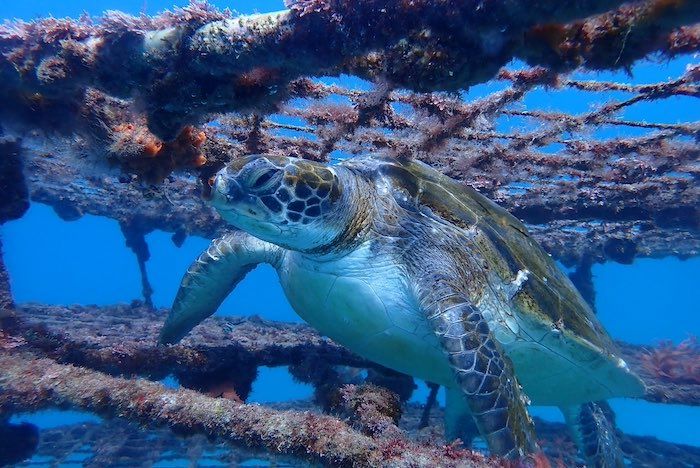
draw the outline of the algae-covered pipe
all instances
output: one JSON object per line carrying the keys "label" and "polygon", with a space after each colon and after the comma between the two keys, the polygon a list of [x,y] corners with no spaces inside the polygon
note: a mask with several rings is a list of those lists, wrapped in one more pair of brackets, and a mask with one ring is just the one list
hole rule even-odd
{"label": "algae-covered pipe", "polygon": [[474,452],[449,450],[444,447],[430,447],[414,443],[402,438],[374,439],[356,431],[343,422],[332,417],[297,411],[280,411],[257,405],[242,404],[223,398],[211,398],[194,391],[183,389],[169,389],[160,384],[140,379],[127,380],[113,377],[87,369],[60,364],[48,359],[38,359],[28,354],[0,354],[0,413],[33,410],[49,407],[74,407],[108,417],[120,417],[148,426],[166,426],[182,434],[201,433],[231,443],[239,443],[334,466],[434,466],[474,468],[500,465]]}
{"label": "algae-covered pipe", "polygon": [[[133,17],[111,11],[99,21],[46,19],[31,23],[8,23],[0,28],[0,95],[25,105],[44,106],[53,99],[71,102],[84,87],[92,86],[119,97],[137,96],[148,113],[150,129],[163,140],[172,140],[185,124],[199,122],[214,112],[273,109],[287,95],[286,84],[300,76],[349,72],[366,77],[382,76],[398,85],[422,91],[461,89],[493,78],[500,67],[517,55],[526,55],[529,50],[522,48],[526,32],[539,24],[558,24],[613,9],[624,3],[618,0],[598,0],[563,2],[558,0],[520,1],[508,0],[490,1],[423,0],[408,2],[373,0],[346,1],[308,0],[293,2],[290,10],[235,18],[198,2],[184,9],[155,18]],[[699,20],[695,2],[665,2],[658,0],[650,3],[672,7],[655,9],[664,32],[671,26]],[[566,59],[542,52],[539,42],[529,59],[553,66]],[[611,36],[626,34],[609,27]],[[545,36],[546,41],[563,38]]]}

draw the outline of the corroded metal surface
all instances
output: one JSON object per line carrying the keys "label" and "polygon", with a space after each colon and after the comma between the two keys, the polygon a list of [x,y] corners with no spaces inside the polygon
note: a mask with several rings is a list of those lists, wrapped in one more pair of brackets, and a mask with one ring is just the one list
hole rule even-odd
{"label": "corroded metal surface", "polygon": [[125,305],[105,308],[83,307],[23,306],[20,310],[22,335],[50,356],[63,361],[117,374],[151,375],[160,379],[172,373],[193,371],[212,372],[232,366],[282,366],[316,359],[325,363],[372,367],[370,363],[322,336],[308,326],[271,321],[255,317],[212,318],[194,329],[178,346],[158,346],[158,333],[167,314],[167,310],[153,311],[146,307]]}
{"label": "corroded metal surface", "polygon": [[[234,466],[255,466],[261,462],[281,467],[294,466],[307,466],[306,461],[270,452],[256,450],[240,445],[233,446],[198,435],[183,438],[166,429],[146,429],[122,419],[108,419],[101,423],[86,423],[41,430],[40,442],[34,458],[17,465],[23,467],[43,466],[47,461],[59,464],[79,460],[86,467],[98,467],[117,463],[124,467],[148,464],[173,465],[187,460],[192,466],[203,465]],[[622,445],[632,466],[662,467],[667,466],[693,466],[700,463],[700,448],[666,442],[650,437],[622,435]],[[554,466],[582,466],[564,424],[551,423],[535,418],[536,427],[541,438],[541,444]],[[412,403],[405,406],[399,426],[413,440],[435,444],[442,444],[442,408],[433,408],[429,425],[423,429],[419,427],[422,405]],[[307,411],[318,414],[321,409],[307,400],[270,405],[277,410]]]}
{"label": "corroded metal surface", "polygon": [[0,353],[0,412],[29,411],[53,406],[79,408],[107,417],[120,416],[150,427],[166,427],[183,434],[204,434],[231,444],[243,444],[334,466],[419,466],[472,467],[505,466],[496,460],[490,460],[479,454],[468,450],[454,450],[444,445],[429,446],[415,443],[403,435],[369,437],[355,430],[344,422],[330,416],[297,411],[280,411],[264,406],[243,404],[224,398],[212,398],[195,391],[183,389],[170,389],[160,384],[141,379],[126,379],[113,377],[85,368],[59,364],[49,359],[38,359],[28,353]]}
{"label": "corroded metal surface", "polygon": [[[458,89],[488,80],[512,58],[525,56],[530,61],[557,67],[578,66],[585,60],[577,58],[576,51],[593,65],[617,68],[661,47],[633,47],[637,34],[646,38],[651,30],[661,43],[674,27],[695,22],[700,16],[695,2],[646,2],[611,13],[588,19],[588,30],[599,34],[569,34],[566,28],[580,28],[579,23],[562,24],[616,8],[624,2],[596,0],[563,4],[557,1],[515,2],[508,1],[480,2],[433,1],[391,2],[364,0],[358,2],[312,1],[291,2],[291,9],[275,13],[236,18],[200,3],[152,19],[111,12],[99,20],[47,20],[29,24],[11,23],[0,30],[0,76],[10,95],[36,92],[64,99],[78,93],[81,87],[92,86],[120,96],[138,93],[148,110],[150,127],[161,137],[171,140],[186,123],[195,123],[208,113],[269,107],[282,98],[285,85],[298,76],[349,71],[362,76],[386,76],[398,84],[422,91]],[[613,51],[623,38],[631,41],[622,57]],[[566,55],[557,51],[565,47]]]}
{"label": "corroded metal surface", "polygon": [[[251,374],[250,369],[262,366],[294,366],[301,365],[319,368],[335,365],[382,368],[354,354],[305,325],[278,322],[255,318],[233,317],[208,319],[193,330],[178,346],[157,346],[158,333],[167,311],[153,311],[142,306],[90,307],[75,306],[71,307],[25,306],[18,313],[21,323],[18,333],[31,346],[59,361],[92,368],[117,375],[144,375],[160,379],[172,373],[185,378],[189,374],[202,376],[220,373],[223,379],[228,374]],[[643,357],[655,349],[621,343],[623,357],[635,371],[642,376],[649,389],[645,399],[658,402],[700,405],[700,384],[669,379],[643,364]],[[695,350],[694,361],[700,363],[700,354]]]}
{"label": "corroded metal surface", "polygon": [[[17,466],[28,467],[41,466],[45,462],[66,463],[72,460],[80,460],[86,467],[101,467],[116,461],[124,466],[133,466],[147,463],[174,464],[187,460],[192,466],[201,465],[247,466],[262,462],[281,467],[304,465],[304,461],[267,452],[250,450],[245,447],[232,447],[197,434],[187,438],[178,437],[168,430],[158,429],[147,430],[119,419],[113,419],[100,423],[87,423],[42,430],[36,457]],[[634,466],[692,466],[700,463],[700,448],[673,444],[653,438],[625,435],[622,444]],[[560,461],[566,466],[574,466],[577,462],[573,443],[568,437],[566,428],[561,424],[549,423],[535,418],[543,447],[555,464]],[[420,405],[411,404],[406,406],[400,427],[416,439],[432,437],[437,441],[441,438],[442,408],[434,408],[430,427],[419,431],[417,425],[422,409]],[[271,405],[279,410],[294,409],[301,411],[317,412],[318,408],[306,401]]]}
{"label": "corroded metal surface", "polygon": [[0,224],[21,217],[29,206],[28,193],[24,178],[22,167],[21,152],[21,147],[17,142],[10,139],[0,138],[0,191],[3,195],[0,201]]}

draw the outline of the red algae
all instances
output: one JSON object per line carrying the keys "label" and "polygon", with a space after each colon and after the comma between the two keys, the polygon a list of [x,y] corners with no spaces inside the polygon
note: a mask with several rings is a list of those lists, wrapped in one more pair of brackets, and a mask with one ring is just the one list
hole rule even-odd
{"label": "red algae", "polygon": [[700,346],[697,337],[692,336],[681,342],[677,345],[670,341],[663,341],[655,348],[651,349],[642,356],[642,362],[646,371],[665,381],[675,383],[700,385]]}

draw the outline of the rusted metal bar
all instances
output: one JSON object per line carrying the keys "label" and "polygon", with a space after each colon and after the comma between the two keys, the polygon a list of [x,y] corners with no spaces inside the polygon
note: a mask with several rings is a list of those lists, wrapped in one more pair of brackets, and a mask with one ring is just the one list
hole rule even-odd
{"label": "rusted metal bar", "polygon": [[[669,35],[675,26],[689,25],[700,19],[695,1],[668,2],[659,0],[637,3],[606,14],[616,20],[604,20],[605,14],[582,24],[598,34],[593,39],[567,32],[580,24],[557,26],[563,31],[551,40],[537,29],[537,25],[559,24],[614,9],[624,2],[612,0],[593,0],[573,2],[542,0],[535,2],[422,0],[409,2],[304,0],[291,3],[291,10],[237,18],[201,3],[154,18],[133,17],[120,13],[109,13],[99,20],[42,20],[32,23],[9,23],[0,30],[0,94],[23,106],[4,110],[19,115],[22,108],[45,105],[52,100],[69,104],[87,85],[125,98],[136,93],[147,110],[149,128],[161,139],[172,141],[187,124],[197,123],[213,112],[271,109],[286,96],[286,84],[300,76],[348,71],[361,76],[384,76],[399,85],[422,91],[458,89],[489,80],[513,57],[521,55],[546,66],[580,65],[580,60],[548,51],[547,47],[575,49],[586,51],[587,63],[617,67],[644,56],[650,49],[623,45],[646,37],[646,31]],[[600,35],[616,44],[622,41],[621,64],[593,57],[608,57],[612,54],[606,41],[597,47]],[[521,40],[527,31],[531,31],[529,42]]]}
{"label": "rusted metal bar", "polygon": [[[153,378],[162,378],[171,373],[188,379],[191,386],[198,387],[198,381],[218,373],[222,379],[229,375],[254,374],[258,366],[299,366],[321,368],[332,364],[364,368],[381,367],[358,356],[306,326],[265,320],[260,318],[211,318],[200,325],[178,346],[157,346],[158,331],[167,311],[153,311],[146,307],[136,306],[95,307],[79,306],[63,307],[34,305],[21,307],[19,313],[20,324],[14,333],[25,341],[27,345],[58,361],[91,368],[117,375],[144,375]],[[624,358],[636,373],[641,375],[648,388],[645,398],[650,401],[700,406],[700,350],[688,347],[677,366],[688,365],[688,369],[681,380],[664,375],[663,370],[651,365],[647,356],[653,355],[657,348],[620,343]],[[673,365],[673,350],[668,348],[671,361],[663,365]],[[664,348],[660,348],[659,358],[664,357]]]}
{"label": "rusted metal bar", "polygon": [[0,412],[36,410],[47,407],[70,407],[83,409],[107,417],[119,416],[150,427],[167,427],[182,434],[204,434],[234,444],[243,444],[334,466],[394,466],[405,464],[415,466],[477,467],[500,466],[498,461],[490,460],[475,452],[416,444],[403,437],[373,438],[359,433],[340,420],[327,416],[307,412],[274,410],[264,406],[237,403],[229,399],[208,397],[198,392],[184,389],[169,389],[160,384],[145,380],[116,378],[85,368],[71,366],[21,353],[1,353],[0,358]]}

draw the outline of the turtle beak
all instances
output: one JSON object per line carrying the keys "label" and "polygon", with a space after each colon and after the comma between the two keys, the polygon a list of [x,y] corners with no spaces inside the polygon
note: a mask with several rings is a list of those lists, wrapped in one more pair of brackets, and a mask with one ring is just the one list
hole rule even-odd
{"label": "turtle beak", "polygon": [[209,186],[208,195],[206,199],[216,206],[225,207],[240,201],[244,198],[244,190],[235,178],[230,176],[226,169],[222,169],[217,175],[210,179],[208,183]]}
{"label": "turtle beak", "polygon": [[217,197],[217,193],[224,196],[224,199],[227,192],[227,180],[232,180],[233,178],[229,177],[228,171],[226,167],[224,167],[205,181],[203,181],[202,198],[207,201],[212,201]]}

